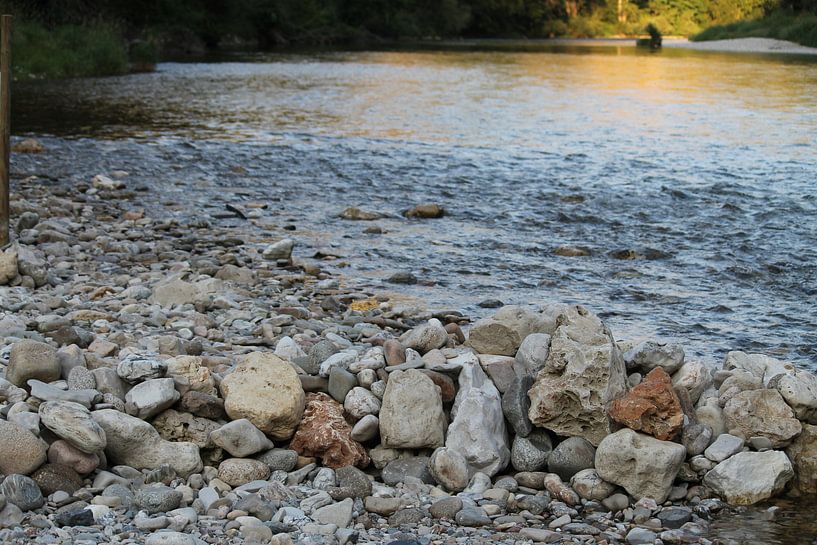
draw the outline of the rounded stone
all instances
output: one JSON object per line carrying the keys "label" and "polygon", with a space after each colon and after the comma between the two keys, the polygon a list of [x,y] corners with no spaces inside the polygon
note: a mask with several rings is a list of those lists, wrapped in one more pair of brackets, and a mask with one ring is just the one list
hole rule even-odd
{"label": "rounded stone", "polygon": [[549,472],[558,474],[565,481],[569,481],[573,475],[582,470],[594,467],[595,455],[596,450],[590,442],[581,437],[569,437],[560,443],[555,447],[550,455],[548,462]]}
{"label": "rounded stone", "polygon": [[82,488],[83,484],[82,479],[76,471],[70,467],[60,464],[46,463],[31,475],[32,480],[34,480],[44,495],[49,496],[55,492],[60,491],[64,491],[71,494]]}
{"label": "rounded stone", "polygon": [[434,451],[429,462],[429,471],[434,479],[442,486],[448,490],[455,492],[461,491],[468,486],[469,478],[469,470],[467,461],[463,455],[457,451],[446,447],[441,447]]}
{"label": "rounded stone", "polygon": [[12,423],[0,420],[0,472],[7,475],[14,474],[29,475],[46,461],[46,447],[43,442],[30,432]]}
{"label": "rounded stone", "polygon": [[78,366],[71,369],[68,375],[67,380],[68,388],[71,390],[92,389],[96,389],[96,380],[94,374],[86,368],[82,366]]}
{"label": "rounded stone", "polygon": [[19,387],[24,386],[28,380],[35,379],[46,383],[60,379],[61,369],[57,355],[57,350],[49,345],[41,342],[26,339],[13,344],[10,354],[9,362],[6,372],[6,380]]}
{"label": "rounded stone", "polygon": [[28,511],[36,509],[42,506],[45,502],[41,491],[35,481],[29,477],[18,474],[14,474],[6,477],[0,485],[0,492],[5,498],[7,503],[13,504],[23,511]]}
{"label": "rounded stone", "polygon": [[218,478],[233,487],[242,485],[255,480],[264,480],[268,479],[271,473],[269,466],[259,460],[240,458],[230,458],[220,463],[218,470]]}
{"label": "rounded stone", "polygon": [[533,472],[543,470],[548,464],[548,460],[552,451],[552,443],[550,438],[546,431],[541,429],[535,429],[528,437],[516,436],[513,441],[511,453],[511,463],[516,470],[522,472]]}
{"label": "rounded stone", "polygon": [[107,444],[105,431],[94,421],[89,410],[77,403],[66,401],[50,401],[40,405],[39,412],[43,424],[61,438],[67,441],[80,450],[87,453],[94,453],[103,450]]}
{"label": "rounded stone", "polygon": [[68,466],[81,475],[86,475],[92,472],[99,466],[100,460],[98,455],[86,453],[78,449],[67,441],[60,439],[51,444],[48,450],[47,456],[50,463]]}
{"label": "rounded stone", "polygon": [[179,507],[183,496],[183,493],[164,485],[151,485],[140,488],[135,495],[135,501],[138,506],[151,514],[171,511]]}

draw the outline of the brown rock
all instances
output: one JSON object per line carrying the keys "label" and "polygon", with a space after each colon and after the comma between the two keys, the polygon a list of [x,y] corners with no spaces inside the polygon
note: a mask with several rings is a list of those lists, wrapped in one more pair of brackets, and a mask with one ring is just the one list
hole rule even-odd
{"label": "brown rock", "polygon": [[456,387],[452,378],[442,373],[425,369],[419,369],[419,371],[429,377],[435,385],[439,387],[441,396],[442,402],[446,403],[454,401],[456,394]]}
{"label": "brown rock", "polygon": [[657,367],[648,373],[644,380],[622,397],[617,399],[612,402],[609,413],[613,420],[634,430],[649,434],[660,440],[672,440],[682,428],[684,414],[679,400],[672,386],[671,378],[663,368]]}
{"label": "brown rock", "polygon": [[64,440],[60,439],[51,444],[48,450],[48,462],[57,465],[64,465],[70,467],[80,475],[86,475],[91,473],[99,466],[100,460],[97,454],[90,454],[83,452]]}
{"label": "brown rock", "polygon": [[162,438],[168,441],[193,443],[201,449],[208,448],[214,448],[215,444],[210,439],[210,433],[219,428],[221,424],[205,418],[196,417],[189,413],[181,412],[171,409],[167,409],[161,413],[153,420],[152,424]]}
{"label": "brown rock", "polygon": [[389,365],[398,365],[406,362],[405,353],[405,348],[398,340],[390,339],[383,342],[383,347],[386,363]]}
{"label": "brown rock", "polygon": [[179,406],[184,411],[191,413],[196,416],[211,419],[219,419],[224,417],[224,401],[216,396],[194,391],[189,391],[182,396]]}
{"label": "brown rock", "polygon": [[456,340],[458,344],[462,344],[466,342],[465,336],[462,330],[458,324],[454,323],[449,323],[444,326],[446,331],[449,335],[453,335]]}
{"label": "brown rock", "polygon": [[43,146],[38,140],[29,138],[31,139],[26,139],[19,142],[13,146],[12,151],[19,153],[23,153],[36,154],[44,152],[46,150]]}
{"label": "brown rock", "polygon": [[795,494],[810,495],[817,494],[817,426],[803,423],[803,431],[786,449],[786,453],[791,461],[794,469],[795,475],[791,485],[792,490]]}
{"label": "brown rock", "polygon": [[437,204],[419,204],[405,212],[405,216],[409,218],[426,218],[426,219],[443,217],[444,213],[443,207]]}
{"label": "brown rock", "polygon": [[350,438],[352,429],[343,416],[343,406],[335,401],[328,395],[321,393],[309,393],[306,398],[306,407],[300,424],[289,447],[303,456],[316,456],[322,459],[323,465],[334,469],[351,465],[363,468],[369,464],[370,460],[363,446]]}
{"label": "brown rock", "polygon": [[59,464],[47,463],[34,472],[31,477],[36,483],[44,496],[48,496],[57,491],[64,491],[71,494],[82,488],[83,484],[82,479],[74,469],[65,465]]}

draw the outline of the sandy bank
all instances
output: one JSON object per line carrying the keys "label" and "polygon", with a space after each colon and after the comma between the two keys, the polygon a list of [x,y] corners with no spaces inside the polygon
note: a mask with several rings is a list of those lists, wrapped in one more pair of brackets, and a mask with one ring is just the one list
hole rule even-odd
{"label": "sandy bank", "polygon": [[677,48],[708,51],[737,52],[750,53],[771,53],[802,54],[817,55],[817,48],[807,47],[788,41],[766,38],[739,38],[737,39],[719,40],[700,42],[694,42],[684,39],[678,39],[664,40],[663,44],[664,48]]}

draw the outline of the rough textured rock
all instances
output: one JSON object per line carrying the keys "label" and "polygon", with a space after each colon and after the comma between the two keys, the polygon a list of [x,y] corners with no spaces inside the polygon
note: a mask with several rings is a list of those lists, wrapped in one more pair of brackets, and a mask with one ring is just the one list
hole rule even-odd
{"label": "rough textured rock", "polygon": [[505,468],[510,460],[510,451],[508,445],[508,437],[499,392],[481,368],[478,361],[471,361],[463,364],[459,379],[460,388],[452,412],[453,420],[448,430],[445,446],[462,454],[465,458],[472,473],[479,472],[492,476]]}
{"label": "rough textured rock", "polygon": [[27,475],[31,473],[44,463],[46,459],[46,445],[32,433],[12,423],[0,419],[0,472],[6,475],[17,474]]}
{"label": "rough textured rock", "polygon": [[674,388],[684,388],[688,393],[692,404],[697,403],[703,392],[712,386],[713,382],[711,371],[703,363],[697,362],[686,362],[672,377],[672,384]]}
{"label": "rough textured rock", "polygon": [[48,383],[59,379],[61,375],[61,368],[57,356],[57,350],[46,343],[25,339],[17,342],[12,345],[5,378],[14,385],[20,387],[25,386],[28,380],[34,379]]}
{"label": "rough textured rock", "polygon": [[381,443],[386,448],[436,448],[444,444],[447,420],[443,411],[442,401],[437,387],[431,379],[421,372],[416,370],[394,371],[389,377],[379,415]]}
{"label": "rough textured rock", "polygon": [[633,496],[637,498],[649,497],[662,504],[668,497],[672,484],[686,457],[686,449],[681,445],[656,439],[625,428],[604,438],[596,450],[595,467],[600,477],[606,481],[623,487]]}
{"label": "rough textured rock", "polygon": [[734,435],[738,435],[746,439],[756,436],[766,437],[771,441],[773,448],[779,448],[787,445],[802,431],[802,424],[795,418],[794,413],[777,390],[769,389],[744,391],[737,394],[727,402],[723,410],[724,418],[727,430]]}
{"label": "rough textured rock", "polygon": [[548,462],[548,470],[552,473],[556,474],[566,481],[568,481],[578,472],[585,469],[593,468],[595,463],[596,449],[589,441],[580,437],[569,437],[557,445],[550,454]]}
{"label": "rough textured rock", "polygon": [[416,478],[428,484],[435,484],[435,479],[429,471],[429,458],[424,456],[412,456],[414,457],[401,458],[388,463],[382,471],[381,476],[384,483],[390,486],[395,486],[399,483],[405,482],[407,477],[411,477]]}
{"label": "rough textured rock", "polygon": [[31,475],[32,480],[34,480],[44,496],[48,496],[58,491],[64,491],[71,494],[82,488],[83,484],[82,478],[79,475],[73,468],[60,464],[46,463]]}
{"label": "rough textured rock", "polygon": [[80,404],[63,401],[50,401],[40,405],[39,412],[42,424],[61,438],[67,441],[80,450],[86,453],[97,453],[106,447],[106,438],[104,430],[94,421],[89,410]]}
{"label": "rough textured rock", "polygon": [[474,324],[470,331],[468,344],[481,354],[489,354],[509,356],[513,357],[526,337],[533,333],[547,333],[547,326],[541,316],[525,308],[516,306],[505,306],[498,310],[494,316],[480,320]]}
{"label": "rough textured rock", "polygon": [[764,387],[768,387],[772,379],[781,374],[792,374],[796,370],[793,364],[779,360],[760,354],[749,354],[739,351],[732,351],[727,354],[724,361],[723,370],[738,370],[747,372],[761,381]]}
{"label": "rough textured rock", "polygon": [[467,461],[464,456],[457,451],[446,447],[440,447],[434,451],[429,462],[429,471],[434,479],[438,483],[446,489],[453,492],[458,492],[464,490],[468,485],[469,480],[471,476]]}
{"label": "rough textured rock", "polygon": [[684,415],[678,397],[673,389],[671,378],[662,367],[656,367],[646,375],[643,381],[623,396],[613,401],[610,408],[610,418],[634,430],[649,434],[661,440],[672,440],[682,428],[684,420]]}
{"label": "rough textured rock", "polygon": [[802,433],[786,448],[786,452],[793,466],[795,474],[791,488],[795,493],[817,495],[817,426],[804,423]]}
{"label": "rough textured rock", "polygon": [[119,362],[116,369],[116,373],[121,379],[130,384],[136,384],[145,380],[160,378],[165,375],[167,368],[166,363],[153,357],[136,354],[129,354]]}
{"label": "rough textured rock", "polygon": [[180,355],[166,361],[167,365],[166,375],[176,379],[179,383],[181,378],[184,382],[184,393],[191,391],[199,392],[205,394],[211,395],[215,394],[215,382],[208,368],[202,364],[202,358],[195,356]]}
{"label": "rough textured rock", "polygon": [[801,421],[810,424],[817,425],[817,376],[807,371],[799,370],[791,374],[779,374],[770,383],[770,387],[775,387],[786,402],[793,410],[797,418]]}
{"label": "rough textured rock", "polygon": [[366,467],[370,461],[365,449],[362,445],[351,438],[352,428],[343,417],[343,407],[326,394],[322,393],[311,393],[307,395],[306,409],[299,427],[289,447],[303,456],[315,456],[320,458],[324,466],[332,468],[338,468],[348,466]]}
{"label": "rough textured rock", "polygon": [[180,399],[180,394],[176,389],[172,378],[146,380],[136,385],[126,393],[126,410],[129,414],[144,419],[149,419],[167,409]]}
{"label": "rough textured rock", "polygon": [[221,392],[225,400],[225,410],[231,419],[246,418],[266,434],[277,440],[286,440],[290,438],[301,420],[304,409],[304,392],[299,379],[292,366],[271,353],[254,352],[242,357],[236,369],[221,382]]}
{"label": "rough textured rock", "polygon": [[400,339],[400,343],[402,347],[415,350],[421,354],[424,354],[434,349],[438,349],[446,345],[448,338],[448,334],[440,321],[436,319],[432,319],[427,323],[416,327],[402,335]]}
{"label": "rough textured rock", "polygon": [[234,487],[242,485],[255,480],[265,480],[270,477],[271,470],[266,464],[258,460],[242,458],[229,458],[220,463],[218,470],[218,476],[221,480]]}
{"label": "rough textured rock", "polygon": [[213,448],[214,444],[210,437],[211,432],[219,428],[219,424],[209,419],[196,417],[189,413],[168,409],[157,416],[151,423],[162,438],[168,441],[193,443],[201,449],[206,448]]}
{"label": "rough textured rock", "polygon": [[201,470],[202,464],[198,447],[191,443],[164,441],[155,429],[147,422],[112,409],[104,409],[92,412],[93,419],[104,429],[107,439],[106,454],[110,463],[127,465],[139,469],[154,469],[168,463],[181,477]]}
{"label": "rough textured rock", "polygon": [[136,491],[135,498],[135,503],[142,509],[151,514],[167,512],[172,510],[178,508],[182,499],[182,493],[167,486],[158,484],[145,486]]}
{"label": "rough textured rock", "polygon": [[210,440],[216,445],[222,448],[235,457],[241,458],[253,455],[263,450],[271,449],[274,445],[266,436],[247,419],[240,419],[228,423],[214,430],[210,434]]}
{"label": "rough textured rock", "polygon": [[792,466],[786,454],[780,451],[768,451],[764,452],[741,452],[720,463],[705,475],[703,482],[729,503],[735,505],[750,505],[769,498],[782,491],[788,481],[793,477],[794,473]]}
{"label": "rough textured rock", "polygon": [[623,360],[610,332],[600,319],[583,307],[573,307],[559,318],[559,324],[552,336],[550,350],[545,366],[539,372],[529,394],[531,405],[529,416],[534,425],[549,429],[558,435],[583,437],[596,446],[611,430],[611,423],[607,415],[607,405],[623,394],[626,388],[626,374]]}
{"label": "rough textured rock", "polygon": [[745,441],[741,438],[728,434],[720,434],[709,447],[705,449],[704,454],[706,458],[716,463],[721,462],[739,452],[743,449]]}
{"label": "rough textured rock", "polygon": [[546,430],[539,429],[534,431],[528,437],[516,436],[513,441],[511,452],[511,463],[514,469],[518,471],[530,472],[542,470],[547,467],[549,457],[553,449],[551,439]]}
{"label": "rough textured rock", "polygon": [[575,474],[570,481],[571,486],[581,498],[596,501],[602,501],[615,492],[616,486],[603,480],[595,469],[584,469]]}
{"label": "rough textured rock", "polygon": [[373,393],[366,389],[361,387],[354,387],[347,395],[343,404],[345,412],[354,419],[358,420],[368,415],[377,415],[381,409],[381,402]]}
{"label": "rough textured rock", "polygon": [[628,370],[637,370],[646,373],[658,367],[662,367],[667,373],[671,375],[681,368],[684,363],[685,354],[683,348],[677,344],[652,340],[648,340],[637,345],[624,354],[624,359]]}
{"label": "rough textured rock", "polygon": [[518,368],[522,375],[526,375],[533,377],[543,368],[547,359],[549,352],[551,336],[544,333],[532,333],[524,338],[516,354],[515,359]]}

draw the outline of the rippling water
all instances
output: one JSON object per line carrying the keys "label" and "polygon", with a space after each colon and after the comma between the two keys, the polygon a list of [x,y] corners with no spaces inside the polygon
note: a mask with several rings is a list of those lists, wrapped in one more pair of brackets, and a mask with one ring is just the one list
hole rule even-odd
{"label": "rippling water", "polygon": [[[270,219],[280,225],[294,223],[309,244],[342,256],[349,275],[368,277],[377,285],[395,271],[413,271],[422,283],[396,289],[425,298],[435,307],[461,308],[479,316],[478,302],[491,296],[507,303],[582,302],[605,316],[617,337],[656,335],[681,339],[692,356],[715,363],[731,348],[762,352],[817,367],[817,60],[802,57],[719,54],[673,50],[652,54],[629,47],[541,47],[521,51],[455,50],[306,53],[238,56],[213,62],[161,64],[158,73],[54,83],[17,84],[13,106],[15,134],[51,134],[48,168],[63,177],[82,179],[105,169],[125,168],[137,179],[161,185],[164,199],[196,203],[203,215],[241,199],[271,201]],[[364,234],[369,224],[336,218],[347,205],[384,213],[383,234]],[[419,202],[438,202],[449,212],[442,220],[408,221],[399,212]],[[553,253],[559,246],[587,247],[589,257],[562,257]],[[12,170],[35,171],[38,159],[20,157]]]}

